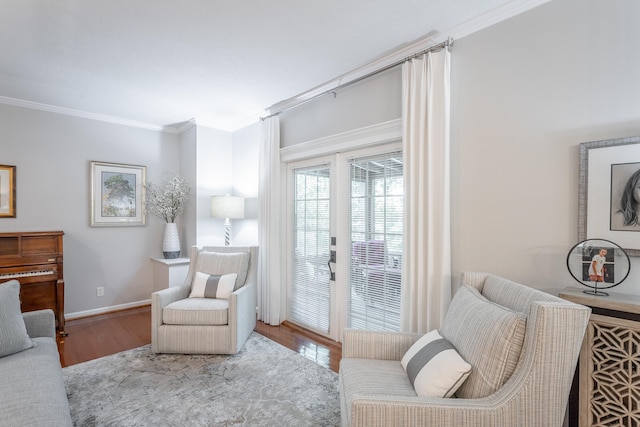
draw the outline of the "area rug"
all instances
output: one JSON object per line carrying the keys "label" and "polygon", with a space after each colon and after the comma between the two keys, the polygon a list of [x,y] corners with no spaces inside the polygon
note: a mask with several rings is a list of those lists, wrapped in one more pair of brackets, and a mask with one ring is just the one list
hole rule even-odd
{"label": "area rug", "polygon": [[65,368],[63,372],[74,426],[230,426],[234,425],[257,426],[332,426],[340,423],[340,411],[336,373],[254,332],[237,355],[226,356],[153,354],[149,345]]}

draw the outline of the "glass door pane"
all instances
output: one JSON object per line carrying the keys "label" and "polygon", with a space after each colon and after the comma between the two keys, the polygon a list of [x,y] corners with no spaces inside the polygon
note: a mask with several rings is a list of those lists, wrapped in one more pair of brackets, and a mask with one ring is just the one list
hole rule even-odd
{"label": "glass door pane", "polygon": [[403,162],[401,152],[362,159],[353,159],[350,163],[350,192],[349,209],[351,244],[351,258],[348,311],[348,326],[354,328],[398,331],[400,327],[400,299],[402,275],[403,221]]}
{"label": "glass door pane", "polygon": [[331,203],[330,180],[330,169],[327,165],[309,168],[293,170],[293,236],[291,260],[291,283],[289,299],[289,319],[293,322],[324,334],[329,334],[331,303],[329,260],[330,256],[330,213]]}

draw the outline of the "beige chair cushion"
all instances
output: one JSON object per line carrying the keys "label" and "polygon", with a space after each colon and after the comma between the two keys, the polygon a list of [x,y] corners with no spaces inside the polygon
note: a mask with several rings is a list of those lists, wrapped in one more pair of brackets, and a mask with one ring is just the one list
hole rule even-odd
{"label": "beige chair cushion", "polygon": [[376,395],[407,396],[416,397],[416,393],[404,369],[399,361],[391,360],[382,360],[368,359],[349,358],[340,360],[340,369],[345,393],[346,391],[349,408],[352,397],[359,395]]}
{"label": "beige chair cushion", "polygon": [[162,320],[164,324],[179,325],[228,325],[228,313],[229,301],[224,299],[200,298],[188,298],[171,303],[162,310]]}
{"label": "beige chair cushion", "polygon": [[202,250],[198,253],[195,265],[195,272],[200,272],[212,275],[222,275],[232,273],[238,273],[234,290],[238,289],[244,285],[246,281],[248,271],[250,256],[248,252],[237,252],[232,253],[212,252]]}
{"label": "beige chair cushion", "polygon": [[453,299],[441,330],[442,335],[453,344],[460,354],[472,367],[472,372],[456,393],[457,398],[481,398],[491,395],[507,381],[514,371],[520,356],[524,339],[526,324],[526,316],[494,303],[485,298],[475,288],[465,285],[458,290]]}

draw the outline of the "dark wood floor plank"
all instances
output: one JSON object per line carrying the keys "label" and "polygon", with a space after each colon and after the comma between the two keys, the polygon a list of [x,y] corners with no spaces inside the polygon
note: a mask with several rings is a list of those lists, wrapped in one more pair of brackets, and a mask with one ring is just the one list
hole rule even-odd
{"label": "dark wood floor plank", "polygon": [[[149,305],[90,317],[70,320],[66,322],[67,337],[59,337],[58,341],[61,363],[63,367],[69,366],[151,343],[151,310]],[[288,323],[277,326],[268,325],[259,321],[255,330],[264,336],[336,372],[338,371],[341,354],[341,344]]]}
{"label": "dark wood floor plank", "polygon": [[150,305],[137,308],[67,321],[65,326],[68,335],[57,340],[62,366],[68,366],[145,345],[151,343],[151,316]]}
{"label": "dark wood floor plank", "polygon": [[268,325],[262,322],[258,322],[255,331],[286,347],[291,349],[323,366],[327,367],[336,372],[338,372],[341,353],[341,344],[301,328],[288,322],[275,326]]}

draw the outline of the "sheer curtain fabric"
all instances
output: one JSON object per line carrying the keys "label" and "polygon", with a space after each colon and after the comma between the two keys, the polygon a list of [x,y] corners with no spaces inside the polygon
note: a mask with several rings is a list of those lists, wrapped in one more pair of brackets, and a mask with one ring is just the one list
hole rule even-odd
{"label": "sheer curtain fabric", "polygon": [[421,333],[425,333],[441,326],[451,299],[450,209],[450,53],[446,47],[438,52],[431,52],[403,64],[403,147],[405,170],[405,226],[401,326],[402,330]]}
{"label": "sheer curtain fabric", "polygon": [[281,320],[281,255],[282,231],[281,194],[283,194],[281,188],[280,133],[278,116],[273,116],[262,120],[260,152],[259,156],[259,198],[258,221],[258,240],[260,249],[258,260],[258,318],[267,324],[278,325]]}

